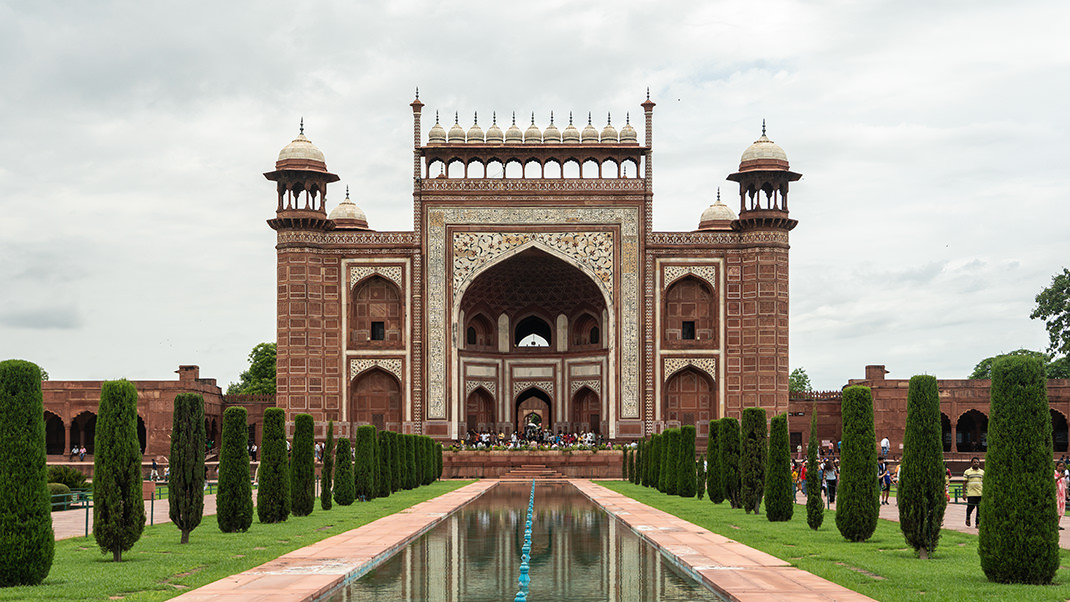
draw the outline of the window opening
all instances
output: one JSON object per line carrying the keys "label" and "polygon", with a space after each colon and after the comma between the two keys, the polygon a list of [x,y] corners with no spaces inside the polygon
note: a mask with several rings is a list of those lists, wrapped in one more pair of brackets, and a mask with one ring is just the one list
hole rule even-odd
{"label": "window opening", "polygon": [[690,340],[695,340],[695,321],[683,321],[681,331],[681,339]]}
{"label": "window opening", "polygon": [[376,340],[380,341],[385,340],[385,323],[381,321],[373,321],[371,324],[371,340]]}

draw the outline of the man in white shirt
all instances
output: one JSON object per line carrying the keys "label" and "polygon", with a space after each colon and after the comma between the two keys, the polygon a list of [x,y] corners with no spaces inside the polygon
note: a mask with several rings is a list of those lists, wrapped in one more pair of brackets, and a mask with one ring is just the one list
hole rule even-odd
{"label": "man in white shirt", "polygon": [[881,455],[886,457],[889,455],[890,447],[890,442],[888,438],[884,437],[880,443],[881,451]]}

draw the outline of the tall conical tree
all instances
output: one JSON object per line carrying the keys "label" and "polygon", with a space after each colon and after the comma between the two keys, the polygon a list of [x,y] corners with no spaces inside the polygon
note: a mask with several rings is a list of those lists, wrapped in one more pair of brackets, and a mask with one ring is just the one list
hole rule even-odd
{"label": "tall conical tree", "polygon": [[355,501],[355,487],[352,470],[352,454],[348,438],[337,439],[334,484],[334,501],[341,506],[349,506]]}
{"label": "tall conical tree", "polygon": [[416,468],[415,436],[411,434],[400,435],[403,446],[403,488],[407,490],[414,489],[419,486]]}
{"label": "tall conical tree", "polygon": [[818,455],[817,420],[816,403],[812,407],[810,431],[807,449],[806,478],[807,500],[807,523],[811,529],[816,530],[820,528],[823,522],[824,505],[821,494],[821,479],[819,470]]}
{"label": "tall conical tree", "polygon": [[723,503],[725,494],[723,468],[721,462],[722,458],[720,440],[721,420],[710,420],[709,425],[709,431],[707,447],[706,488],[710,501],[717,504]]}
{"label": "tall conical tree", "polygon": [[376,427],[372,425],[361,425],[357,429],[354,453],[355,460],[354,467],[354,474],[355,494],[358,499],[370,500],[375,498],[378,490],[376,480],[379,471],[377,459],[378,452],[377,433]]}
{"label": "tall conical tree", "polygon": [[285,411],[281,408],[267,408],[264,413],[263,436],[257,502],[257,515],[261,523],[275,523],[287,520],[291,510],[291,502],[289,462],[285,437]]}
{"label": "tall conical tree", "polygon": [[879,490],[876,475],[877,461],[872,394],[868,387],[852,386],[845,389],[841,397],[842,432],[841,467],[837,496],[836,525],[841,534],[850,541],[858,542],[868,540],[875,531],[879,514]]}
{"label": "tall conical tree", "polygon": [[294,416],[294,435],[290,460],[291,478],[291,508],[294,516],[307,516],[313,512],[315,504],[315,463],[314,420],[311,414],[304,413]]}
{"label": "tall conical tree", "polygon": [[216,516],[219,529],[226,533],[247,531],[252,522],[253,510],[252,491],[250,477],[250,461],[248,443],[247,409],[237,406],[227,407],[224,413],[218,475],[218,489],[216,499]]}
{"label": "tall conical tree", "polygon": [[927,559],[937,547],[947,502],[945,491],[945,473],[942,448],[942,431],[938,385],[935,376],[917,375],[910,379],[908,392],[906,425],[897,495],[900,527],[908,544],[912,546],[920,558]]}
{"label": "tall conical tree", "polygon": [[1054,479],[1052,429],[1043,363],[1040,359],[1015,356],[1006,356],[995,360],[992,367],[991,410],[988,432],[988,450],[985,461],[984,490],[980,505],[978,550],[983,571],[990,581],[1005,583],[1047,584],[1051,582],[1059,567],[1059,538]]}
{"label": "tall conical tree", "polygon": [[659,490],[664,493],[670,495],[675,495],[678,481],[678,470],[680,443],[679,428],[671,428],[662,433],[665,440],[665,445],[664,452],[661,459],[661,470],[659,474]]}
{"label": "tall conical tree", "polygon": [[51,517],[51,506],[47,478],[44,414],[41,384],[42,371],[36,364],[22,360],[0,361],[0,448],[3,452],[0,456],[0,587],[40,584],[49,573],[54,557],[55,543]]}
{"label": "tall conical tree", "polygon": [[444,467],[443,464],[443,445],[439,442],[435,442],[434,445],[436,470],[435,475],[435,480],[441,479]]}
{"label": "tall conical tree", "polygon": [[130,549],[142,534],[146,517],[142,496],[141,455],[137,430],[137,392],[134,384],[126,380],[103,382],[95,430],[93,534],[102,552],[111,552],[115,563],[122,560],[122,552]]}
{"label": "tall conical tree", "polygon": [[392,493],[402,489],[403,477],[403,466],[402,457],[403,445],[401,442],[399,434],[395,432],[387,431],[389,435],[392,465],[391,470],[391,483]]}
{"label": "tall conical tree", "polygon": [[378,438],[377,442],[379,450],[379,474],[376,482],[378,488],[377,497],[387,497],[391,494],[392,474],[392,460],[390,452],[390,447],[388,431],[383,431],[378,433]]}
{"label": "tall conical tree", "polygon": [[758,514],[764,493],[765,477],[765,471],[767,460],[767,446],[766,413],[764,409],[751,407],[743,410],[742,418],[740,474],[741,478],[741,503],[747,513],[753,512]]}
{"label": "tall conical tree", "polygon": [[789,439],[787,414],[780,414],[773,417],[770,424],[769,449],[765,488],[766,514],[769,521],[788,521],[792,518],[795,506],[794,495],[794,483],[792,479],[792,464]]}
{"label": "tall conical tree", "polygon": [[205,471],[204,444],[206,440],[204,403],[203,396],[195,393],[179,393],[174,400],[169,465],[170,474],[168,484],[169,518],[181,531],[180,544],[188,543],[190,534],[202,521],[204,505]]}
{"label": "tall conical tree", "polygon": [[326,433],[325,445],[323,449],[323,458],[321,470],[321,486],[320,501],[321,509],[326,510],[331,510],[333,503],[333,480],[335,447],[333,433],[333,421],[328,421]]}
{"label": "tall conical tree", "polygon": [[695,463],[696,447],[695,443],[696,437],[696,429],[694,425],[683,425],[680,429],[678,463],[679,470],[676,494],[682,497],[696,497],[696,467]]}
{"label": "tall conical tree", "polygon": [[740,434],[739,423],[735,418],[727,417],[720,420],[721,428],[719,436],[721,453],[721,468],[723,472],[723,478],[725,497],[730,503],[732,508],[742,508],[740,465]]}

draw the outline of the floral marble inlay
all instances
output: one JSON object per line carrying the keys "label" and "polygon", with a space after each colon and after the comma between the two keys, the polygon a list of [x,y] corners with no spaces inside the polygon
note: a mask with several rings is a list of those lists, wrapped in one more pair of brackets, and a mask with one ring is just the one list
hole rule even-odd
{"label": "floral marble inlay", "polygon": [[703,371],[712,379],[717,382],[716,357],[695,357],[683,358],[673,357],[664,359],[664,378],[666,382],[674,374],[688,367],[693,367]]}
{"label": "floral marble inlay", "polygon": [[554,394],[554,383],[551,381],[513,381],[513,396],[514,398],[525,390],[533,387],[541,389],[552,397]]}
{"label": "floral marble inlay", "polygon": [[350,267],[349,276],[349,286],[353,286],[370,274],[378,274],[392,281],[402,290],[405,290],[402,281],[402,268],[398,266],[359,265]]}
{"label": "floral marble inlay", "polygon": [[667,287],[675,281],[682,277],[689,275],[694,275],[704,280],[712,289],[717,290],[716,267],[712,265],[669,265],[664,268],[664,286]]}
{"label": "floral marble inlay", "polygon": [[553,232],[489,233],[455,232],[453,236],[453,278],[454,290],[459,290],[464,282],[470,279],[476,271],[486,263],[510,250],[534,241],[560,252],[584,266],[588,267],[612,298],[613,274],[613,237],[611,232]]}
{"label": "floral marble inlay", "polygon": [[360,358],[360,359],[350,359],[350,379],[354,379],[361,373],[373,367],[379,367],[389,372],[398,378],[399,382],[404,382],[402,375],[402,360],[395,358]]}

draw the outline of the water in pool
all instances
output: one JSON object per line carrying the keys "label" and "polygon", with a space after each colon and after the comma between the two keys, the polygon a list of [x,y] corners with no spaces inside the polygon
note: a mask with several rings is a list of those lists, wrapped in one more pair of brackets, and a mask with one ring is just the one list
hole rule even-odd
{"label": "water in pool", "polygon": [[[638,536],[631,529],[599,508],[568,483],[536,484],[534,506],[528,601],[549,602],[651,602],[725,600],[689,577]],[[530,489],[530,483],[502,483],[461,509],[382,564],[326,599],[330,602],[368,601],[511,602],[516,596]]]}

